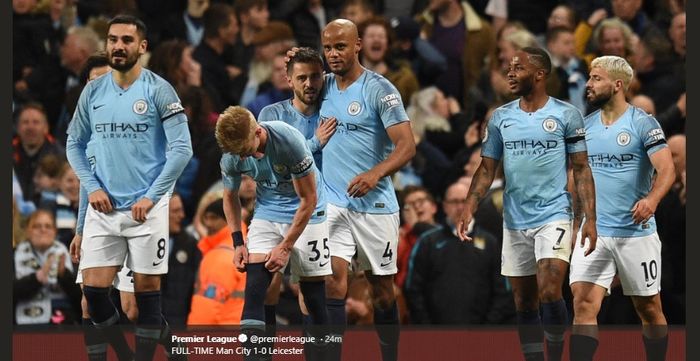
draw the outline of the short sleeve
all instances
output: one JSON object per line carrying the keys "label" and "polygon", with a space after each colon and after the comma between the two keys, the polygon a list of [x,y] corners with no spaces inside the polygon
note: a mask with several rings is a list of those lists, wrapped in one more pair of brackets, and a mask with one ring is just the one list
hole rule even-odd
{"label": "short sleeve", "polygon": [[234,156],[228,153],[224,153],[220,161],[220,166],[222,178],[223,183],[225,188],[231,190],[238,190],[240,186],[241,182],[241,174],[237,167],[237,162]]}
{"label": "short sleeve", "polygon": [[587,150],[585,139],[585,130],[583,117],[578,109],[572,108],[564,111],[564,119],[562,119],[564,123],[565,139],[567,153],[573,153],[582,152]]}
{"label": "short sleeve", "polygon": [[400,93],[388,80],[382,77],[374,81],[370,85],[369,98],[368,100],[379,116],[385,128],[409,120],[409,118],[405,110]]}
{"label": "short sleeve", "polygon": [[491,158],[497,160],[501,160],[503,153],[503,142],[500,130],[498,126],[500,123],[500,111],[497,110],[493,112],[492,116],[486,128],[484,137],[482,141],[482,145],[481,156]]}
{"label": "short sleeve", "polygon": [[662,149],[667,147],[665,135],[658,121],[652,116],[645,115],[638,120],[639,127],[637,127],[639,136],[643,143],[646,151],[649,156]]}

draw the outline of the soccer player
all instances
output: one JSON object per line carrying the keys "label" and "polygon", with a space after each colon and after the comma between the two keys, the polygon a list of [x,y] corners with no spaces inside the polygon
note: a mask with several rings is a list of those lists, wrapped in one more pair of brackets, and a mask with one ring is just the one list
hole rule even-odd
{"label": "soccer player", "polygon": [[[657,234],[654,213],[659,202],[670,189],[675,179],[673,160],[660,125],[655,118],[644,111],[627,103],[625,93],[633,77],[633,69],[625,59],[615,56],[603,56],[592,60],[590,78],[586,85],[586,95],[588,103],[600,109],[585,117],[586,139],[590,164],[597,187],[596,197],[599,240],[595,251],[585,258],[581,248],[575,247],[571,261],[570,283],[574,299],[574,317],[570,349],[571,361],[592,361],[597,347],[597,315],[615,274],[619,276],[624,294],[631,296],[633,304],[643,325],[643,338],[647,359],[651,361],[664,360],[668,341],[666,320],[662,310],[660,294],[661,268],[661,243]],[[576,215],[574,226],[580,221],[580,216]]]}
{"label": "soccer player", "polygon": [[[258,118],[259,122],[279,120],[286,122],[301,132],[306,139],[306,143],[313,155],[315,164],[318,170],[322,172],[322,149],[334,133],[337,123],[334,118],[324,122],[319,122],[319,98],[323,85],[323,61],[320,55],[316,50],[306,47],[295,48],[286,65],[287,77],[288,84],[293,91],[293,97],[267,106],[262,109]],[[269,325],[275,324],[275,306],[268,304],[266,299],[265,311],[266,321]],[[303,314],[305,327],[310,325],[312,321],[304,305],[303,297],[300,297],[300,307]],[[305,344],[305,352],[314,353],[309,344]],[[281,278],[281,274],[277,273],[274,277]],[[275,330],[271,326],[270,331]]]}
{"label": "soccer player", "polygon": [[[348,266],[356,252],[361,270],[369,271],[366,275],[371,287],[375,326],[379,336],[383,361],[397,360],[399,339],[398,316],[392,278],[397,271],[396,259],[399,223],[399,208],[390,176],[408,162],[415,153],[415,145],[409,121],[398,91],[387,79],[362,67],[358,59],[361,44],[356,25],[347,19],[338,19],[329,23],[322,32],[323,51],[332,74],[326,75],[320,112],[321,120],[337,118],[336,132],[323,149],[323,175],[327,190],[331,259],[333,274],[327,281],[328,309],[334,336],[341,337],[346,323],[345,305]],[[341,343],[331,343],[332,355],[328,359],[340,359]]]}
{"label": "soccer player", "polygon": [[[67,151],[68,159],[86,190],[90,207],[86,210],[81,249],[81,267],[84,284],[83,289],[93,323],[97,328],[113,330],[106,334],[111,344],[121,332],[114,326],[120,317],[109,297],[109,289],[118,270],[125,263],[133,271],[136,303],[139,311],[137,322],[135,360],[151,360],[161,332],[162,322],[160,292],[160,276],[167,272],[168,200],[177,179],[192,155],[191,142],[183,107],[171,85],[139,64],[139,57],[147,51],[146,27],[138,18],[126,15],[118,15],[109,22],[106,48],[112,72],[87,84],[81,94],[75,113],[68,130]],[[89,159],[86,150],[89,142],[91,153]]]}
{"label": "soccer player", "polygon": [[[257,123],[252,113],[243,107],[228,107],[219,117],[216,126],[216,139],[224,154],[221,160],[221,169],[224,185],[224,209],[228,224],[231,229],[235,247],[234,264],[238,270],[247,272],[244,306],[240,325],[249,332],[256,333],[265,329],[264,303],[267,290],[274,273],[282,271],[290,261],[292,275],[299,278],[300,289],[313,324],[318,326],[312,330],[319,340],[325,332],[323,326],[328,324],[324,277],[331,274],[330,253],[328,246],[328,228],[326,222],[326,204],[320,174],[316,167],[303,135],[293,127],[281,121],[272,121]],[[241,231],[241,208],[238,191],[243,173],[251,176],[257,183],[255,212],[248,231],[248,240],[244,243]]]}
{"label": "soccer player", "polygon": [[595,216],[595,192],[593,180],[588,163],[582,114],[574,106],[548,96],[545,90],[546,80],[551,70],[551,62],[547,53],[539,48],[527,47],[515,53],[511,61],[507,76],[511,92],[519,98],[495,110],[488,124],[482,147],[482,161],[473,178],[467,198],[467,203],[457,231],[462,240],[469,240],[466,230],[480,201],[484,198],[494,178],[499,161],[503,161],[505,175],[504,220],[501,273],[509,278],[513,290],[521,348],[526,360],[544,360],[543,331],[546,337],[548,360],[561,360],[567,312],[562,295],[562,285],[568,266],[572,245],[572,207],[570,195],[567,191],[567,163],[571,165],[578,195],[587,219],[582,229],[582,236],[590,241],[586,255],[593,251],[596,239]]}

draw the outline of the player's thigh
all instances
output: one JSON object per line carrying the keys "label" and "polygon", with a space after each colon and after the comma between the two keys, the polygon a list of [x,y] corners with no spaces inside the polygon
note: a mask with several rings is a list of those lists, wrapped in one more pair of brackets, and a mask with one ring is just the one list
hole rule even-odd
{"label": "player's thigh", "polygon": [[327,222],[329,233],[329,247],[332,257],[337,257],[342,259],[349,264],[356,252],[356,242],[349,221],[349,210],[346,208],[338,207],[329,203],[327,206]]}
{"label": "player's thigh", "polygon": [[[122,213],[115,211],[105,214],[96,211],[88,206],[85,217],[85,224],[83,232],[83,239],[80,252],[81,256],[79,270],[84,270],[97,267],[118,266],[122,265],[127,254],[127,246],[126,239],[121,236],[121,228],[128,220]],[[111,284],[113,278],[113,274],[111,279],[103,280]]]}
{"label": "player's thigh", "polygon": [[358,262],[360,269],[365,270],[370,270],[373,275],[394,275],[397,271],[397,252],[398,240],[399,218],[398,212],[390,214],[371,214],[356,212],[352,212],[351,223],[351,227],[353,235],[357,242]]}
{"label": "player's thigh", "polygon": [[578,233],[576,242],[573,248],[569,271],[569,282],[573,290],[576,283],[585,283],[597,285],[605,289],[608,293],[617,270],[616,262],[611,248],[612,237],[598,236],[596,248],[590,255],[584,256],[585,251],[588,247],[589,240],[585,241],[584,247],[580,246],[581,233]]}
{"label": "player's thigh", "polygon": [[323,222],[312,224],[308,224],[295,243],[290,257],[291,271],[292,275],[303,278],[332,275],[331,264],[331,255],[328,240],[328,228],[327,224],[324,220]]}
{"label": "player's thigh", "polygon": [[537,275],[537,267],[534,249],[535,240],[531,237],[523,230],[519,230],[503,229],[503,239],[501,263],[501,271],[502,275],[512,277],[520,277]]}
{"label": "player's thigh", "polygon": [[615,238],[615,247],[614,252],[617,262],[618,271],[624,295],[632,296],[651,296],[660,292],[661,288],[661,242],[656,232],[652,234],[640,237]]}
{"label": "player's thigh", "polygon": [[284,226],[279,223],[253,218],[249,227],[247,236],[248,238],[247,247],[249,255],[258,254],[264,255],[270,252],[275,247],[283,241],[284,237]]}
{"label": "player's thigh", "polygon": [[548,258],[561,260],[567,263],[570,261],[572,246],[571,242],[572,234],[571,235],[572,224],[570,220],[560,220],[551,222],[541,226],[531,232],[535,240],[535,257],[537,261]]}
{"label": "player's thigh", "polygon": [[124,235],[126,236],[129,250],[126,262],[126,266],[137,274],[152,275],[159,275],[167,273],[168,269],[169,243],[169,227],[168,199],[161,199],[148,213],[146,221],[141,223],[132,220],[133,223],[128,228],[124,230]]}

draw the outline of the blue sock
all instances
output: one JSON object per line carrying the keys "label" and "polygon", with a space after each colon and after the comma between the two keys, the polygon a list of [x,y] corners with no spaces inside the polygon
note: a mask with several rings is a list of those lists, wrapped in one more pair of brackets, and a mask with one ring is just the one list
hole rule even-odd
{"label": "blue sock", "polygon": [[398,346],[400,330],[399,329],[399,323],[398,310],[395,300],[388,309],[381,309],[378,305],[374,305],[374,320],[375,328],[379,336],[380,346],[383,361],[394,361],[398,359]]}
{"label": "blue sock", "polygon": [[517,312],[518,331],[521,345],[521,348],[526,361],[544,361],[543,329],[540,319],[539,312],[536,310],[532,310],[528,311],[521,311]]}
{"label": "blue sock", "polygon": [[563,299],[548,303],[541,303],[542,313],[542,320],[546,341],[547,339],[547,361],[561,361],[563,350],[565,328],[568,321],[566,305]]}
{"label": "blue sock", "polygon": [[575,334],[570,335],[570,361],[592,361],[598,345],[598,339],[585,335]]}

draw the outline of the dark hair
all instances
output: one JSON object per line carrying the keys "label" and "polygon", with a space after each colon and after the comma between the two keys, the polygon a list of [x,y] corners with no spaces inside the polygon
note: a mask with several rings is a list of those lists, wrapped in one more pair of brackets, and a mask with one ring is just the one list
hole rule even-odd
{"label": "dark hair", "polygon": [[361,38],[364,38],[365,32],[369,26],[374,25],[380,26],[384,28],[386,32],[387,38],[387,52],[389,52],[395,37],[394,30],[388,20],[382,16],[373,16],[358,25],[358,33]]}
{"label": "dark hair", "polygon": [[425,193],[428,200],[434,204],[437,204],[435,198],[428,189],[422,186],[410,185],[409,185],[405,187],[401,193],[401,202],[404,203],[407,196],[414,193],[421,192]]}
{"label": "dark hair", "polygon": [[100,67],[109,66],[109,60],[106,52],[102,51],[98,51],[89,57],[86,62],[80,74],[80,83],[84,85],[88,82],[90,73],[92,69]]}
{"label": "dark hair", "polygon": [[323,61],[319,53],[315,50],[309,47],[300,47],[296,52],[294,56],[290,57],[287,66],[287,72],[289,75],[292,71],[294,64],[298,63],[311,64],[318,64],[323,70]]}
{"label": "dark hair", "polygon": [[236,0],[233,5],[233,9],[235,10],[235,14],[240,18],[240,14],[248,12],[251,9],[255,7],[265,7],[269,4],[267,0]]}
{"label": "dark hair", "polygon": [[35,101],[30,101],[25,103],[19,108],[19,109],[16,114],[17,114],[17,119],[19,119],[19,116],[25,111],[29,109],[33,109],[38,111],[43,114],[45,120],[48,124],[48,116],[45,108],[42,103]]}
{"label": "dark hair", "polygon": [[160,43],[154,50],[150,58],[148,66],[149,69],[169,82],[177,91],[186,81],[183,76],[179,74],[179,69],[182,62],[182,56],[184,51],[188,45],[185,41],[178,39],[173,39]]}
{"label": "dark hair", "polygon": [[203,213],[202,214],[210,213],[215,215],[223,219],[227,219],[226,218],[223,206],[223,199],[220,198],[213,201],[205,208]]}
{"label": "dark hair", "polygon": [[552,41],[554,41],[558,38],[560,34],[564,33],[568,33],[573,34],[574,32],[570,28],[563,26],[557,26],[550,29],[546,32],[545,39],[546,44],[548,44]]}
{"label": "dark hair", "polygon": [[142,40],[146,39],[147,29],[146,25],[138,18],[132,15],[124,14],[119,14],[110,20],[108,24],[108,28],[115,24],[120,24],[135,25],[138,33]]}
{"label": "dark hair", "polygon": [[204,25],[204,33],[203,35],[205,39],[210,39],[218,37],[219,31],[220,28],[229,26],[230,22],[230,15],[235,15],[234,9],[230,5],[222,3],[215,3],[210,5],[203,15],[202,21]]}
{"label": "dark hair", "polygon": [[527,53],[529,62],[534,65],[539,69],[544,70],[547,75],[551,72],[552,67],[551,60],[548,53],[544,49],[536,47],[526,47],[520,50]]}

